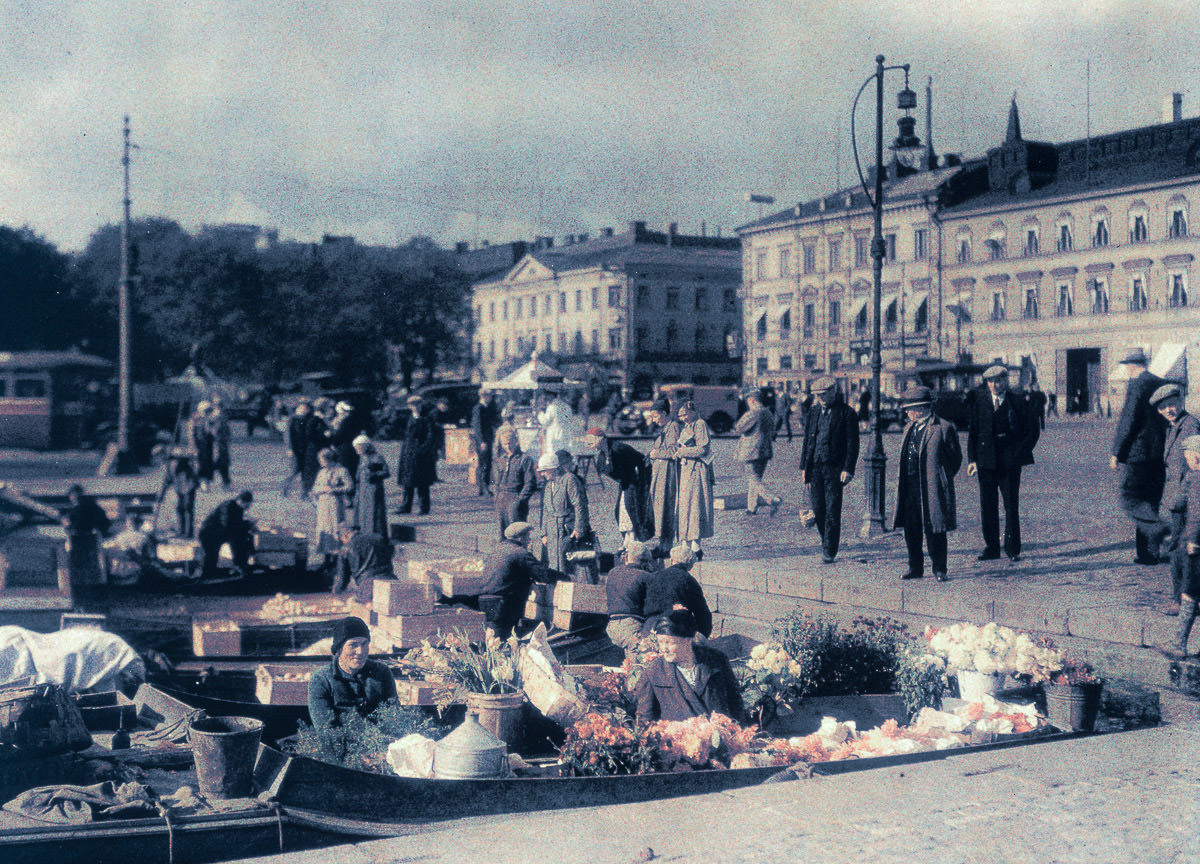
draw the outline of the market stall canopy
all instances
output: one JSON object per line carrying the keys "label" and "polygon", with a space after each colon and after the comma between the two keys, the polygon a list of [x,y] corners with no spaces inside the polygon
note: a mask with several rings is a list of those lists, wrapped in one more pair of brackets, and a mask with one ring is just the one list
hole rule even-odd
{"label": "market stall canopy", "polygon": [[1162,378],[1175,381],[1187,382],[1186,343],[1163,343],[1154,353],[1148,370]]}
{"label": "market stall canopy", "polygon": [[562,373],[540,360],[535,354],[531,360],[499,381],[483,384],[483,390],[536,390],[544,383],[563,383],[564,377]]}

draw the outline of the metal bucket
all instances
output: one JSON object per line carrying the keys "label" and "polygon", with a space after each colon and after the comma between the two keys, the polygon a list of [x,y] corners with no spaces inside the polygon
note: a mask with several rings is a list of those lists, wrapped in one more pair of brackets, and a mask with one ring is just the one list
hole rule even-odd
{"label": "metal bucket", "polygon": [[473,714],[469,712],[461,725],[437,743],[434,755],[433,768],[435,776],[445,779],[471,779],[501,776],[507,772],[507,750],[503,742],[480,725]]}
{"label": "metal bucket", "polygon": [[208,717],[195,720],[189,725],[188,736],[193,752],[199,789],[205,794],[219,798],[249,797],[251,793],[253,769],[264,724],[258,719],[239,717]]}
{"label": "metal bucket", "polygon": [[510,747],[519,743],[524,733],[524,726],[522,713],[525,696],[523,690],[515,693],[503,694],[466,693],[466,702],[468,710],[476,715],[481,726]]}

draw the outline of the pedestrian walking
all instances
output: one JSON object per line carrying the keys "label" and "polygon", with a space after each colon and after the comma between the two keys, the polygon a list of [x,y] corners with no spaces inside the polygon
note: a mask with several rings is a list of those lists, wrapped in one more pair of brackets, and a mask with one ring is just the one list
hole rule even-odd
{"label": "pedestrian walking", "polygon": [[1039,388],[1038,384],[1034,382],[1031,387],[1028,397],[1029,404],[1040,429],[1044,429],[1046,416],[1047,397]]}
{"label": "pedestrian walking", "polygon": [[778,401],[778,410],[776,420],[777,425],[776,432],[778,434],[780,430],[786,429],[786,440],[791,442],[793,435],[791,420],[791,413],[793,401],[790,392],[790,384],[787,384]]}
{"label": "pedestrian walking", "polygon": [[922,536],[925,540],[935,579],[947,582],[947,533],[956,529],[956,508],[954,478],[961,466],[962,456],[957,431],[953,424],[933,413],[930,388],[919,386],[908,389],[902,396],[902,405],[908,421],[901,440],[894,527],[903,529],[908,555],[908,570],[900,578],[914,579],[923,577]]}
{"label": "pedestrian walking", "polygon": [[412,512],[414,494],[419,500],[419,514],[429,514],[431,507],[430,488],[436,477],[439,442],[438,430],[432,419],[425,410],[421,396],[408,396],[407,404],[411,413],[406,425],[397,464],[397,482],[403,491],[399,512],[405,514]]}
{"label": "pedestrian walking", "polygon": [[1150,405],[1150,397],[1166,382],[1148,371],[1148,358],[1138,347],[1120,362],[1128,367],[1130,377],[1113,444],[1110,466],[1114,471],[1123,466],[1120,490],[1121,505],[1135,524],[1135,563],[1149,566],[1159,563],[1159,543],[1162,537],[1158,512],[1165,480],[1163,457],[1166,422]]}
{"label": "pedestrian walking", "polygon": [[1057,407],[1057,394],[1054,392],[1050,392],[1046,395],[1047,403],[1047,416],[1053,416],[1057,418],[1059,415]]}
{"label": "pedestrian walking", "polygon": [[967,476],[978,476],[980,491],[981,525],[985,548],[977,559],[983,561],[999,559],[1001,552],[999,525],[999,507],[1002,500],[1005,514],[1004,553],[1013,561],[1019,560],[1022,547],[1019,507],[1020,480],[1023,467],[1034,463],[1033,452],[1040,435],[1038,424],[1026,402],[1008,389],[1008,369],[1001,365],[993,365],[983,372],[984,384],[972,394],[973,398],[969,403]]}
{"label": "pedestrian walking", "polygon": [[680,404],[677,412],[681,427],[677,456],[680,463],[680,474],[677,540],[685,543],[702,558],[701,541],[714,535],[714,517],[713,494],[714,475],[710,445],[710,430],[696,409],[694,401],[686,400]]}
{"label": "pedestrian walking", "polygon": [[[1184,443],[1190,436],[1200,434],[1200,420],[1186,411],[1181,390],[1178,384],[1168,383],[1156,389],[1150,398],[1150,404],[1168,423],[1164,436],[1164,452],[1163,457],[1165,474],[1162,505],[1166,512],[1169,527],[1168,540],[1162,551],[1171,558],[1172,599],[1162,611],[1167,615],[1178,614],[1181,588],[1185,575],[1182,565],[1186,561],[1173,553],[1178,549],[1186,517],[1185,479],[1189,472],[1185,454]],[[1165,526],[1158,530],[1163,532]]]}
{"label": "pedestrian walking", "polygon": [[[287,498],[295,481],[301,478],[307,451],[311,405],[307,400],[302,400],[296,406],[287,423],[286,438],[288,448],[289,472],[283,483],[282,496]],[[301,497],[307,497],[307,492],[301,480]]]}
{"label": "pedestrian walking", "polygon": [[844,487],[853,479],[860,447],[858,417],[855,411],[840,398],[835,379],[825,376],[814,382],[813,388],[816,398],[805,419],[804,436],[800,460],[800,481],[809,486],[809,498],[822,546],[823,563],[833,563],[839,551]]}
{"label": "pedestrian walking", "polygon": [[361,434],[352,442],[359,458],[359,468],[354,483],[354,514],[353,525],[366,534],[374,534],[387,538],[389,533],[384,482],[390,475],[384,459],[368,436]]}
{"label": "pedestrian walking", "polygon": [[679,478],[678,445],[681,424],[672,414],[668,399],[660,397],[648,410],[648,417],[657,430],[657,436],[648,453],[651,469],[650,490],[649,495],[655,548],[666,550],[674,544],[678,525],[677,502]]}
{"label": "pedestrian walking", "polygon": [[529,456],[521,451],[517,430],[511,426],[506,429],[502,426],[498,433],[498,440],[493,467],[493,482],[494,502],[498,516],[500,537],[504,537],[508,525],[528,520],[529,502],[537,488],[535,468]]}
{"label": "pedestrian walking", "polygon": [[747,410],[736,422],[734,429],[740,436],[737,457],[744,464],[747,481],[746,511],[751,515],[756,513],[760,502],[768,504],[772,516],[776,515],[782,499],[762,482],[766,467],[773,456],[773,444],[776,428],[775,416],[765,406],[762,391],[754,388],[744,394]]}
{"label": "pedestrian walking", "polygon": [[630,536],[639,541],[646,541],[653,533],[649,504],[649,495],[651,471],[648,461],[642,453],[626,443],[612,441],[604,430],[594,427],[585,434],[584,442],[587,446],[596,450],[595,466],[598,473],[610,477],[616,481],[619,487],[614,507],[614,518],[624,543]]}
{"label": "pedestrian walking", "polygon": [[197,454],[197,463],[196,467],[201,489],[206,491],[214,476],[215,440],[215,431],[209,421],[209,416],[212,406],[208,400],[200,400],[188,423],[186,444],[191,451]]}
{"label": "pedestrian walking", "polygon": [[1183,483],[1184,504],[1183,508],[1184,524],[1173,555],[1182,576],[1180,587],[1180,608],[1176,634],[1173,644],[1161,649],[1170,659],[1181,660],[1187,657],[1188,639],[1198,613],[1198,599],[1200,595],[1200,435],[1191,435],[1182,441],[1185,460],[1188,470]]}
{"label": "pedestrian walking", "polygon": [[341,464],[336,449],[326,448],[318,456],[321,467],[315,479],[312,492],[316,502],[316,517],[317,553],[324,556],[325,564],[330,565],[342,545],[341,534],[348,504],[354,492],[354,481],[346,468]]}
{"label": "pedestrian walking", "polygon": [[472,409],[470,424],[470,441],[474,457],[477,461],[476,475],[477,495],[482,496],[490,493],[494,436],[499,422],[497,414],[490,391],[481,391],[478,402]]}
{"label": "pedestrian walking", "polygon": [[569,450],[561,449],[554,453],[543,454],[537,466],[543,482],[543,491],[540,524],[541,533],[545,544],[547,565],[553,570],[570,575],[573,569],[568,561],[568,554],[575,550],[576,545],[591,538],[588,498],[584,484],[572,470],[573,458]]}
{"label": "pedestrian walking", "polygon": [[67,536],[68,567],[72,585],[99,584],[102,580],[100,541],[110,528],[111,520],[91,495],[86,494],[80,484],[73,484],[67,489],[68,505],[61,511]]}
{"label": "pedestrian walking", "polygon": [[223,488],[227,490],[231,488],[231,429],[219,399],[214,401],[208,416],[208,424],[211,430],[214,451],[213,466],[210,481],[214,479],[217,475],[221,476]]}
{"label": "pedestrian walking", "polygon": [[175,532],[177,537],[190,539],[194,535],[195,517],[194,513],[196,494],[200,484],[190,453],[185,447],[173,447],[170,452],[170,459],[165,465],[158,498],[160,507],[169,489],[175,496],[176,528]]}

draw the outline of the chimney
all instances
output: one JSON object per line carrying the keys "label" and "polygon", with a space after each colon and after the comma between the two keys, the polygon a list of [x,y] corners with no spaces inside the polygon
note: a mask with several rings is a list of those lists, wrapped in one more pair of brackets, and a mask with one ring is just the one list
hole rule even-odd
{"label": "chimney", "polygon": [[1162,121],[1164,123],[1178,122],[1182,120],[1182,93],[1176,92],[1165,97],[1163,102]]}
{"label": "chimney", "polygon": [[587,242],[589,238],[589,233],[582,233],[576,236],[576,242],[581,244]]}
{"label": "chimney", "polygon": [[674,245],[674,240],[678,232],[678,225],[675,221],[668,224],[667,235],[667,245],[670,246]]}
{"label": "chimney", "polygon": [[454,250],[456,254],[463,254],[469,251],[469,243],[465,241],[460,241],[455,243]]}
{"label": "chimney", "polygon": [[602,236],[607,238],[612,237],[614,233],[614,229],[611,227],[606,227],[602,229]]}

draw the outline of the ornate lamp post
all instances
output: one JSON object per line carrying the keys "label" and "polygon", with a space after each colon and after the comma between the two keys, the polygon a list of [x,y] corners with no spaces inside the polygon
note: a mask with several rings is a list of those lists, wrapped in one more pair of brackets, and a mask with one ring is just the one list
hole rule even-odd
{"label": "ornate lamp post", "polygon": [[[883,84],[885,71],[900,70],[905,72],[905,88],[899,95],[899,109],[910,110],[916,106],[916,94],[908,88],[909,64],[885,66],[883,54],[876,58],[876,71],[864,81],[854,100],[851,119],[852,147],[860,180],[868,200],[873,207],[874,229],[871,251],[873,262],[873,328],[871,362],[872,372],[872,392],[871,441],[865,458],[867,506],[863,516],[861,535],[867,537],[874,531],[883,532],[888,530],[885,513],[886,460],[880,423],[881,391],[881,341],[882,266],[886,251],[882,230],[883,188]],[[876,82],[876,120],[875,141],[876,171],[873,195],[863,174],[858,155],[855,132],[855,117],[859,98],[872,79]]]}

